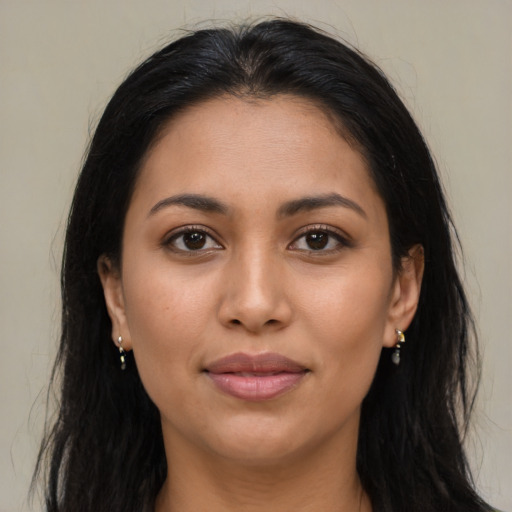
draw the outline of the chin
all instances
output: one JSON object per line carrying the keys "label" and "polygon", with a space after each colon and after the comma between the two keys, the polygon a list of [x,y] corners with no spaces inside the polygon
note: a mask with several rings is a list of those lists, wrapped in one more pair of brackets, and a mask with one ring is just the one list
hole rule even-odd
{"label": "chin", "polygon": [[229,425],[219,425],[214,435],[209,431],[209,439],[202,439],[209,446],[209,450],[215,453],[224,459],[229,459],[249,466],[268,465],[276,465],[282,462],[293,458],[302,451],[303,445],[308,444],[307,437],[303,437],[304,431],[300,424],[291,425],[282,418],[256,418],[252,415],[251,418],[232,418]]}
{"label": "chin", "polygon": [[228,425],[219,425],[215,437],[209,436],[209,450],[226,461],[231,461],[246,467],[267,467],[289,465],[301,460],[310,452],[317,451],[325,437],[331,438],[334,434],[317,426],[312,431],[302,417],[293,422],[290,418],[287,422],[283,416],[271,418],[256,418],[252,415],[251,418],[232,418]]}
{"label": "chin", "polygon": [[302,451],[299,446],[291,446],[285,439],[279,440],[264,441],[251,438],[240,443],[220,446],[217,454],[221,456],[224,460],[231,461],[242,467],[258,468],[259,467],[264,468],[277,467],[283,465],[287,466],[295,460],[302,458],[303,449]]}

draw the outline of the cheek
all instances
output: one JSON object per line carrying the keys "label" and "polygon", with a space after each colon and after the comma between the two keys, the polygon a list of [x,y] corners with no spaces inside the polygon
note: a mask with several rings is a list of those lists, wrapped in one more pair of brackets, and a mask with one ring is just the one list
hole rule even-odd
{"label": "cheek", "polygon": [[391,286],[389,273],[377,266],[362,266],[361,272],[355,272],[353,266],[350,272],[344,273],[342,268],[332,279],[325,280],[322,288],[311,288],[312,292],[302,302],[303,315],[307,320],[306,328],[310,331],[309,337],[319,340],[321,347],[320,364],[330,375],[332,379],[338,378],[342,387],[361,384],[362,388],[366,388],[370,385],[380,356],[389,309],[389,291]]}
{"label": "cheek", "polygon": [[203,281],[200,294],[193,280],[186,279],[177,272],[168,273],[154,265],[151,270],[141,275],[127,269],[126,276],[131,276],[124,284],[126,317],[134,354],[141,379],[148,393],[156,403],[169,398],[169,393],[174,394],[179,398],[179,394],[185,390],[186,377],[197,372],[197,361],[198,347],[210,320],[211,305],[207,299],[211,295]]}
{"label": "cheek", "polygon": [[303,287],[303,291],[299,291],[301,307],[305,312],[309,312],[310,319],[319,318],[318,325],[341,335],[345,334],[350,339],[356,332],[367,332],[368,336],[364,336],[362,341],[373,333],[381,332],[387,317],[389,310],[391,283],[391,272],[387,272],[378,265],[361,265],[361,268],[340,268],[319,279],[312,277],[311,282]]}
{"label": "cheek", "polygon": [[210,279],[200,276],[195,276],[188,272],[181,272],[174,268],[169,268],[165,261],[160,266],[156,260],[147,265],[148,270],[141,272],[136,261],[131,267],[127,265],[125,273],[127,277],[123,284],[127,320],[134,345],[168,343],[173,334],[187,333],[192,338],[204,327],[204,323],[207,319],[207,311],[212,307],[208,297],[212,297]]}

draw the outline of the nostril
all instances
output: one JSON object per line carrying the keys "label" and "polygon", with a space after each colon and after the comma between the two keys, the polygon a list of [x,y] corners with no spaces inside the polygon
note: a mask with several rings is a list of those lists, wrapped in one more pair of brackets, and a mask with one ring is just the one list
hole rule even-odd
{"label": "nostril", "polygon": [[[263,324],[266,326],[272,326],[279,323],[279,321],[275,319],[270,319]],[[237,319],[232,319],[230,322],[231,325],[243,325],[242,321],[241,321]]]}

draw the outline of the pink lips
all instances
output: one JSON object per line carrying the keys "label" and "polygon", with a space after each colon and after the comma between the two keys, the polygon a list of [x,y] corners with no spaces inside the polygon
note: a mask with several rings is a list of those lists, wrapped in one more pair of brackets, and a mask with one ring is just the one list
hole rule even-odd
{"label": "pink lips", "polygon": [[305,367],[279,354],[271,353],[266,353],[253,356],[242,353],[236,353],[218,360],[208,365],[205,369],[206,374],[221,391],[234,397],[249,401],[263,401],[279,396],[296,387],[308,371]]}

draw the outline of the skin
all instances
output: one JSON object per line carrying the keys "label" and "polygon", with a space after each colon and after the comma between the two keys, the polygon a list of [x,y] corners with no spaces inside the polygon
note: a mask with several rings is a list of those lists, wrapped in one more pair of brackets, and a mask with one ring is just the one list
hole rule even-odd
{"label": "skin", "polygon": [[[267,100],[248,100],[224,97],[197,104],[171,120],[148,154],[141,171],[125,220],[121,268],[115,268],[105,256],[99,259],[98,267],[112,324],[114,342],[121,334],[125,350],[133,350],[142,382],[160,412],[170,472],[157,501],[156,511],[283,511],[371,511],[371,505],[360,484],[356,469],[356,450],[361,404],[373,379],[382,348],[396,344],[396,327],[405,330],[413,318],[418,302],[423,265],[420,248],[412,248],[399,273],[393,272],[387,214],[362,156],[340,134],[329,118],[308,100],[283,95]],[[254,403],[222,393],[202,370],[213,361],[239,351],[249,354],[279,353],[304,365],[309,371],[295,388],[272,399]],[[195,205],[173,204],[167,199],[185,194],[199,194],[222,203],[227,211],[204,211]],[[351,201],[284,212],[284,204],[308,197],[332,197],[333,192]],[[326,246],[312,245],[314,237],[322,236]],[[197,234],[183,236],[184,226]],[[199,237],[199,247],[190,243]]]}

